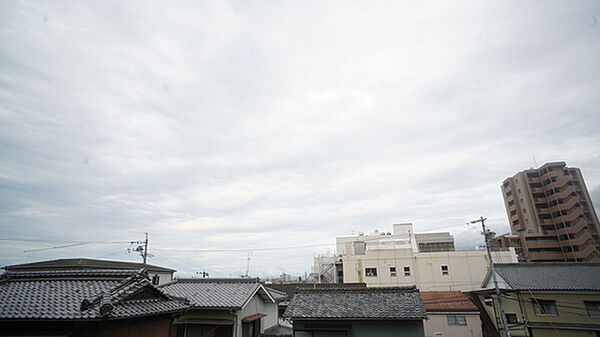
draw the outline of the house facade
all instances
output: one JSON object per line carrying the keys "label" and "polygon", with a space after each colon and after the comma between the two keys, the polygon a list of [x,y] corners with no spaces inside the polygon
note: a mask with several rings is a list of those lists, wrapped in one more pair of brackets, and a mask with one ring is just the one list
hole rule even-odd
{"label": "house facade", "polygon": [[389,336],[402,337],[424,337],[423,320],[427,317],[418,290],[414,287],[393,287],[395,288],[349,289],[301,289],[295,294],[286,311],[285,316],[293,322],[293,337],[385,337]]}
{"label": "house facade", "polygon": [[183,301],[172,298],[153,286],[144,271],[114,270],[54,270],[52,271],[9,271],[1,276],[0,285],[0,336],[35,336],[110,337],[128,336],[135,337],[171,337],[173,316],[183,313],[189,306]]}
{"label": "house facade", "polygon": [[233,278],[217,279],[203,278],[201,279],[177,279],[160,287],[165,293],[178,298],[183,298],[189,301],[191,308],[184,314],[175,318],[174,325],[175,337],[256,337],[267,329],[278,324],[278,309],[276,301],[267,289],[254,278]]}
{"label": "house facade", "polygon": [[[503,307],[509,329],[512,336],[545,337],[564,336],[583,337],[597,337],[600,333],[600,263],[520,263],[522,264],[495,265],[496,274],[503,299]],[[487,274],[483,284],[485,290],[475,291],[477,297],[499,331],[503,329],[500,318],[500,312],[491,274]]]}
{"label": "house facade", "polygon": [[422,291],[420,292],[428,318],[424,323],[425,333],[425,337],[483,337],[479,308],[470,300],[467,294],[456,291]]}

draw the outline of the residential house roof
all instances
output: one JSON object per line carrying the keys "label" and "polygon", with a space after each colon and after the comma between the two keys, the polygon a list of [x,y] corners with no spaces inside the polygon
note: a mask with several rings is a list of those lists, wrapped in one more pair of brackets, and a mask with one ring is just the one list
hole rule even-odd
{"label": "residential house roof", "polygon": [[200,308],[222,308],[239,309],[243,308],[257,292],[264,300],[275,302],[268,290],[254,278],[222,278],[218,279],[204,278],[196,279],[177,279],[159,286],[159,288],[169,295],[187,299],[193,307]]}
{"label": "residential house roof", "polygon": [[475,304],[469,299],[468,295],[458,291],[422,291],[420,292],[425,309],[427,313],[440,312],[469,312],[478,313],[479,310]]}
{"label": "residential house roof", "polygon": [[174,269],[151,265],[145,265],[141,263],[122,261],[105,260],[81,258],[70,258],[68,259],[59,259],[35,262],[15,265],[6,266],[2,268],[8,271],[29,270],[49,270],[66,269],[70,270],[79,269],[83,269],[87,270],[94,269],[118,269],[137,270],[143,268],[152,272],[159,272],[172,273],[176,271]]}
{"label": "residential house roof", "polygon": [[[600,290],[600,263],[569,262],[543,263],[538,262],[534,263],[502,264],[494,264],[494,268],[499,278],[499,286],[504,289],[521,290],[567,290],[596,291]],[[481,286],[486,288],[491,278],[491,273],[488,271]]]}
{"label": "residential house roof", "polygon": [[142,270],[137,271],[115,270],[63,270],[59,271],[31,271],[21,272],[7,271],[0,279],[0,320],[79,320],[118,319],[163,314],[174,312],[181,312],[190,307],[185,302],[171,298],[152,285]]}
{"label": "residential house roof", "polygon": [[426,313],[418,290],[414,286],[406,287],[340,289],[300,289],[294,296],[285,312],[284,316],[294,319],[350,319],[373,320],[418,320],[426,318]]}
{"label": "residential house roof", "polygon": [[367,288],[366,283],[282,283],[280,284],[269,284],[265,285],[270,289],[273,289],[280,292],[287,294],[286,298],[282,298],[282,300],[290,300],[296,292],[302,289],[331,289],[352,288],[350,289],[359,288]]}

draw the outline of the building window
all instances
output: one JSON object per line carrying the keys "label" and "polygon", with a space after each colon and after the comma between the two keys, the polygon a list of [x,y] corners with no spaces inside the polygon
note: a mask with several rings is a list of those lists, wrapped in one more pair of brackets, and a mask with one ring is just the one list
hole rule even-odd
{"label": "building window", "polygon": [[377,268],[365,268],[365,274],[367,277],[372,276],[372,277],[377,276]]}
{"label": "building window", "polygon": [[592,318],[600,318],[600,302],[598,302],[584,301],[587,312],[589,317]]}
{"label": "building window", "polygon": [[152,277],[152,284],[154,285],[158,285],[160,281],[160,276],[156,274]]}
{"label": "building window", "polygon": [[404,267],[404,276],[411,276],[411,274],[410,267]]}
{"label": "building window", "polygon": [[466,316],[450,315],[447,316],[448,325],[467,325],[466,318]]}
{"label": "building window", "polygon": [[513,313],[507,313],[506,315],[505,313],[506,320],[508,324],[516,324],[520,323],[518,321],[517,315]]}
{"label": "building window", "polygon": [[535,314],[538,316],[558,316],[555,301],[551,300],[539,300],[533,299],[532,301],[534,308]]}
{"label": "building window", "polygon": [[391,277],[395,277],[397,276],[396,273],[396,267],[390,267],[390,275]]}
{"label": "building window", "polygon": [[442,275],[449,275],[449,270],[447,265],[442,265],[441,267],[441,271]]}

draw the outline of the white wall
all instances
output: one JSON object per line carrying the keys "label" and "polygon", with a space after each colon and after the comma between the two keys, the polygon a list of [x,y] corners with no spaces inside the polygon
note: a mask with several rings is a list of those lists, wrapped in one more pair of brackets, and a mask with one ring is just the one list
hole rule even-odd
{"label": "white wall", "polygon": [[242,318],[255,314],[259,313],[268,315],[265,317],[261,318],[261,332],[264,332],[264,330],[277,324],[278,322],[278,308],[277,304],[269,301],[264,301],[262,297],[257,293],[247,304],[244,308],[237,313],[237,329],[236,333],[237,337],[242,337]]}
{"label": "white wall", "polygon": [[425,337],[482,337],[481,320],[480,322],[479,314],[474,314],[470,313],[466,314],[452,314],[455,315],[462,315],[466,316],[467,325],[448,325],[446,314],[432,314],[428,313],[428,318],[430,319],[424,321]]}
{"label": "white wall", "polygon": [[[415,285],[421,290],[428,291],[434,290],[467,291],[481,289],[481,284],[489,266],[487,255],[485,250],[414,253],[411,249],[402,248],[400,249],[368,249],[365,255],[347,255],[342,257],[344,274],[344,282],[348,283],[355,282],[366,282],[368,287]],[[493,252],[494,263],[517,263],[517,258],[514,249],[509,250]],[[377,268],[377,276],[365,276],[365,268]],[[404,276],[403,267],[410,267],[410,276]],[[448,275],[443,275],[441,269],[443,265],[448,267]],[[390,267],[396,267],[396,276],[390,276]]]}

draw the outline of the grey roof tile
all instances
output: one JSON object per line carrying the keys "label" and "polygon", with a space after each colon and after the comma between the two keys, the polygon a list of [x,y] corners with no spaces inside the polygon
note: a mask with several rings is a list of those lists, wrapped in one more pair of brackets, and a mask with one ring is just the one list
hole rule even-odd
{"label": "grey roof tile", "polygon": [[4,269],[9,271],[26,270],[33,270],[76,269],[83,269],[87,270],[94,269],[123,269],[128,270],[145,268],[150,271],[157,272],[175,272],[174,269],[158,266],[126,261],[101,260],[97,259],[77,258],[71,258],[69,259],[61,259],[42,261],[15,265],[5,266]]}
{"label": "grey roof tile", "polygon": [[[175,311],[182,311],[189,307],[186,303],[172,299],[157,288],[153,287],[145,275],[132,271],[114,270],[78,270],[74,271],[7,272],[0,280],[0,319],[4,320],[15,319],[49,319],[86,320],[102,318],[120,318],[131,317]],[[155,294],[154,298],[144,299],[128,299],[128,296],[146,288]],[[109,300],[112,306],[112,311],[106,316],[100,313],[101,300],[104,296]],[[88,305],[81,307],[84,300]]]}
{"label": "grey roof tile", "polygon": [[515,290],[585,290],[596,291],[600,290],[600,263],[564,262],[566,263],[530,263],[508,264],[495,264],[494,266],[497,274]]}
{"label": "grey roof tile", "polygon": [[217,308],[241,308],[255,291],[261,286],[256,279],[179,279],[175,281],[159,286],[165,293],[172,296],[188,299],[194,307]]}
{"label": "grey roof tile", "polygon": [[415,287],[392,287],[388,288],[344,289],[300,289],[292,299],[284,315],[293,319],[357,319],[390,320],[425,319],[426,313],[419,292]]}

